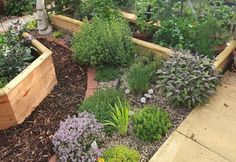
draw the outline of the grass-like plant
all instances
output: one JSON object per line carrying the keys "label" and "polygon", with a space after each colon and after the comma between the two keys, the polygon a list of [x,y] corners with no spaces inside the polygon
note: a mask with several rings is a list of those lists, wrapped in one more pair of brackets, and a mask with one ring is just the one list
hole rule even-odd
{"label": "grass-like plant", "polygon": [[109,67],[101,67],[103,68],[98,68],[96,72],[95,80],[102,82],[106,82],[109,81],[114,80],[119,77],[120,72],[119,68]]}
{"label": "grass-like plant", "polygon": [[103,156],[106,162],[138,162],[140,161],[140,157],[141,157],[139,152],[137,150],[131,149],[123,145],[118,145],[113,147],[112,147],[104,151]]}
{"label": "grass-like plant", "polygon": [[129,71],[127,76],[128,84],[129,88],[136,94],[141,95],[147,91],[150,85],[150,83],[159,65],[157,64],[160,64],[155,61],[145,63],[144,59],[139,61],[134,63],[131,67]]}
{"label": "grass-like plant", "polygon": [[[96,119],[102,123],[103,123],[107,120],[112,120],[111,114],[112,110],[110,106],[110,105],[113,106],[116,104],[114,103],[118,103],[117,97],[119,97],[122,102],[123,100],[123,95],[121,91],[113,89],[106,89],[102,90],[97,90],[94,95],[84,101],[80,107],[79,105],[78,112],[87,111],[95,115]],[[109,126],[105,126],[105,129],[106,133],[110,133],[114,131],[115,130],[113,127]]]}
{"label": "grass-like plant", "polygon": [[216,88],[219,83],[219,77],[215,73],[213,69],[213,65],[211,60],[205,57],[203,58],[199,56],[194,56],[186,52],[176,52],[173,57],[166,61],[161,69],[157,71],[157,79],[158,77],[157,84],[160,86],[166,97],[173,106],[182,107],[187,107],[191,108],[201,104],[207,103],[209,96],[215,92]]}
{"label": "grass-like plant", "polygon": [[155,106],[147,106],[147,107],[143,109],[137,113],[135,113],[132,117],[134,132],[137,137],[145,141],[151,142],[160,140],[162,136],[166,134],[168,130],[171,126],[171,122],[169,116],[169,114],[160,108]]}
{"label": "grass-like plant", "polygon": [[120,99],[118,97],[118,103],[115,103],[114,106],[110,105],[110,106],[112,110],[111,114],[112,118],[112,121],[108,121],[107,119],[105,125],[109,125],[114,127],[118,130],[119,134],[123,136],[126,135],[127,131],[128,131],[129,117],[130,106],[128,102],[126,102],[122,103]]}

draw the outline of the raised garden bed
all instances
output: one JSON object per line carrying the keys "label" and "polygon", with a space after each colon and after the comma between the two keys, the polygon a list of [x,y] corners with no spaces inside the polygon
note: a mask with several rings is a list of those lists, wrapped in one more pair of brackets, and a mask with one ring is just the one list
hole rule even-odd
{"label": "raised garden bed", "polygon": [[[83,22],[66,16],[60,15],[51,15],[51,19],[54,26],[65,31],[74,33],[72,32],[80,31],[81,26]],[[233,60],[233,56],[231,54],[232,52],[235,48],[236,41],[231,41],[227,47],[216,57],[214,64],[214,68],[217,72],[221,72],[225,70]],[[160,46],[156,44],[148,42],[134,38],[132,38],[133,41],[137,46],[140,50],[147,50],[152,53],[159,57],[168,58],[171,56],[172,50],[168,48]],[[123,16],[124,14],[126,18],[127,19],[131,21],[135,21],[136,17],[132,14],[129,14],[125,12],[123,12]]]}
{"label": "raised garden bed", "polygon": [[[23,71],[11,81],[4,87],[0,89],[0,130],[2,130],[18,124],[22,123],[40,103],[51,91],[57,83],[54,67],[51,55],[52,55],[52,52],[35,39],[32,40],[32,44],[39,52],[40,56],[33,62]],[[29,36],[26,33],[25,36]]]}

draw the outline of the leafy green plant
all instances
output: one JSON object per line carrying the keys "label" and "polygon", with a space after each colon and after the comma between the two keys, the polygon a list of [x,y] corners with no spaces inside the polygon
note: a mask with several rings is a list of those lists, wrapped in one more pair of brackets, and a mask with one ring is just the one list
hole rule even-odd
{"label": "leafy green plant", "polygon": [[[97,90],[95,94],[89,98],[84,101],[80,107],[79,105],[78,112],[87,111],[93,114],[94,114],[97,120],[103,123],[107,120],[112,120],[111,112],[112,112],[110,105],[113,106],[116,104],[114,103],[118,103],[117,97],[119,97],[123,102],[123,96],[122,92],[119,91],[114,89],[107,89],[103,90]],[[105,129],[106,132],[109,133],[115,130],[114,129],[114,128],[110,126],[106,126]]]}
{"label": "leafy green plant", "polygon": [[119,98],[118,99],[118,103],[119,104],[115,103],[114,106],[110,106],[112,110],[111,114],[112,118],[112,121],[108,121],[107,119],[105,125],[109,125],[114,127],[118,130],[119,134],[123,136],[126,135],[127,131],[128,131],[129,119],[129,113],[130,107],[129,103],[125,102],[123,104]]}
{"label": "leafy green plant", "polygon": [[121,145],[117,145],[117,146],[112,147],[104,151],[103,156],[106,162],[139,162],[141,156],[140,155],[140,154],[137,150],[131,149],[125,146]]}
{"label": "leafy green plant", "polygon": [[53,37],[56,38],[61,38],[64,34],[64,32],[62,31],[57,31],[53,32]]}
{"label": "leafy green plant", "polygon": [[36,4],[36,1],[34,0],[26,0],[22,1],[18,0],[7,0],[7,4],[5,12],[8,15],[20,15],[24,12],[32,13],[33,8]]}
{"label": "leafy green plant", "polygon": [[120,19],[119,18],[119,22],[115,17],[115,19],[109,20],[95,17],[91,24],[85,23],[82,27],[80,32],[74,34],[72,45],[74,52],[74,57],[78,62],[82,64],[86,64],[99,67],[104,66],[125,66],[129,64],[133,58],[134,52],[134,46],[131,40],[131,34],[130,30],[128,26],[125,22]]}
{"label": "leafy green plant", "polygon": [[8,31],[4,33],[2,40],[2,42],[0,48],[0,73],[4,79],[5,78],[8,81],[12,80],[12,79],[27,67],[37,56],[35,56],[35,57],[31,55],[31,48],[30,41],[21,37],[22,33],[20,29],[20,25],[18,24],[14,24],[14,25],[10,27]]}
{"label": "leafy green plant", "polygon": [[120,73],[121,73],[120,70],[120,69],[112,67],[101,67],[103,68],[98,68],[96,72],[95,80],[102,82],[105,82],[109,81],[114,80],[119,77]]}
{"label": "leafy green plant", "polygon": [[169,114],[161,109],[161,108],[154,106],[148,106],[136,113],[132,116],[133,126],[134,132],[137,137],[145,141],[151,142],[153,141],[160,140],[162,136],[164,136],[167,132],[170,127],[171,127],[171,122],[169,116]]}
{"label": "leafy green plant", "polygon": [[145,64],[145,62],[136,62],[133,64],[128,72],[127,78],[128,82],[128,85],[131,90],[136,94],[141,95],[147,91],[150,85],[152,79],[159,65],[157,64],[160,62],[153,61],[152,62],[148,62],[148,64]]}
{"label": "leafy green plant", "polygon": [[166,61],[161,69],[157,73],[157,78],[158,78],[157,82],[163,91],[166,97],[173,106],[180,106],[187,107],[191,108],[197,105],[207,103],[209,95],[213,94],[216,89],[217,85],[219,84],[219,80],[213,69],[212,61],[206,57],[194,56],[186,52],[175,52],[173,57]]}
{"label": "leafy green plant", "polygon": [[5,78],[1,77],[0,78],[0,88],[2,88],[7,84],[7,80]]}
{"label": "leafy green plant", "polygon": [[117,5],[117,7],[118,5],[120,9],[121,8],[123,10],[133,10],[134,8],[134,6],[135,0],[114,0]]}
{"label": "leafy green plant", "polygon": [[25,26],[26,29],[31,31],[36,29],[37,27],[37,21],[35,20],[31,20],[33,21],[29,21]]}

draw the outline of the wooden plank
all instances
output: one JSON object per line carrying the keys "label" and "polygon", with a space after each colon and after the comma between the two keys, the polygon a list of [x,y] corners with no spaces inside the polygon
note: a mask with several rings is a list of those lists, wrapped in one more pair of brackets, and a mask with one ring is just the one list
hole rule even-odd
{"label": "wooden plank", "polygon": [[224,69],[230,61],[231,58],[232,60],[231,52],[232,54],[232,52],[236,47],[236,40],[232,40],[232,42],[231,40],[229,44],[216,58],[214,64],[214,69],[219,72],[223,72],[221,71],[224,70]]}
{"label": "wooden plank", "polygon": [[74,19],[61,15],[51,15],[51,20],[54,25],[59,28],[67,31],[71,32],[71,33],[80,31],[81,27],[81,25],[84,23],[81,21],[77,21],[79,20]]}
{"label": "wooden plank", "polygon": [[156,56],[166,58],[164,59],[168,59],[171,55],[172,56],[173,51],[170,49],[160,46],[159,45],[144,41],[134,38],[132,38],[133,41],[139,48],[147,50],[150,52],[155,54]]}
{"label": "wooden plank", "polygon": [[136,23],[137,16],[134,14],[122,11],[121,12],[122,16],[128,21],[131,22]]}

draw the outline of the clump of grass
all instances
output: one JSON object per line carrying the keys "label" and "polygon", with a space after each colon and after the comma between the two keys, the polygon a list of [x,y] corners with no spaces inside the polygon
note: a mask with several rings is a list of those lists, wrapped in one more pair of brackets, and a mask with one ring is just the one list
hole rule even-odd
{"label": "clump of grass", "polygon": [[103,68],[98,68],[96,73],[95,80],[96,80],[100,82],[105,82],[109,81],[114,80],[119,77],[120,73],[120,69],[112,67],[101,67]]}
{"label": "clump of grass", "polygon": [[63,37],[65,33],[62,31],[54,31],[56,32],[52,32],[54,33],[52,34],[54,38],[59,38]]}

